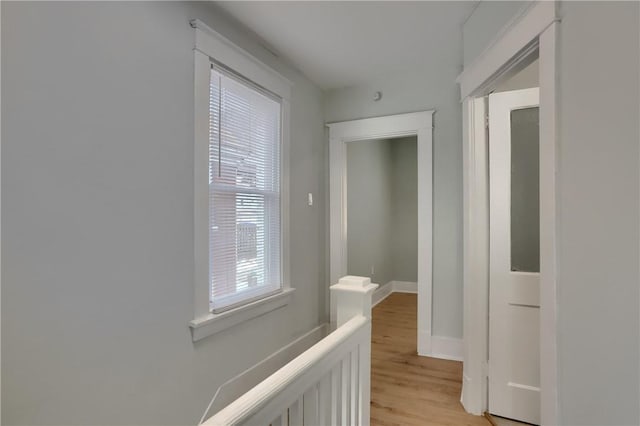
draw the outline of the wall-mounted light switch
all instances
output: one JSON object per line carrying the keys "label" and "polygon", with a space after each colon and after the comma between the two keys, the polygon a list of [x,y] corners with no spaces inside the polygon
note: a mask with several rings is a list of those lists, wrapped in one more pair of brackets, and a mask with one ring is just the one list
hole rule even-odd
{"label": "wall-mounted light switch", "polygon": [[313,205],[313,195],[312,193],[308,193],[308,205],[311,206]]}

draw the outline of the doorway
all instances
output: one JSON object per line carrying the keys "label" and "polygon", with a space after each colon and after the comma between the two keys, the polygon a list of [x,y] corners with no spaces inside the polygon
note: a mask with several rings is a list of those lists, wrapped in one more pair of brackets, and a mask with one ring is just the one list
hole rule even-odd
{"label": "doorway", "polygon": [[[348,242],[348,223],[349,211],[348,200],[347,145],[360,141],[414,137],[417,142],[416,154],[417,168],[417,254],[417,301],[418,305],[417,326],[417,349],[419,355],[427,356],[431,355],[432,295],[432,193],[433,189],[432,164],[432,137],[433,133],[432,120],[433,111],[424,111],[328,124],[330,145],[330,216],[330,283],[335,283],[342,277],[348,274],[349,257]],[[331,327],[335,325],[335,302],[330,300],[330,315]],[[371,269],[369,268],[365,276],[371,276]]]}
{"label": "doorway", "polygon": [[417,234],[418,225],[417,206],[417,136],[399,138],[355,141],[347,143],[347,275],[369,276],[373,282],[380,285],[378,292],[390,292],[395,288],[403,288],[410,292],[417,292],[418,239]]}
{"label": "doorway", "polygon": [[480,415],[489,410],[488,391],[490,371],[489,362],[489,282],[490,270],[489,247],[490,243],[489,214],[489,170],[486,97],[501,84],[530,63],[533,55],[539,58],[538,72],[540,96],[539,118],[540,128],[539,138],[540,244],[539,300],[539,386],[540,403],[539,416],[541,424],[557,424],[556,254],[556,233],[558,217],[556,210],[556,104],[557,94],[556,49],[559,23],[558,12],[553,3],[534,2],[502,30],[483,55],[458,77],[463,104],[464,218],[463,244],[464,248],[464,364],[462,402],[468,412]]}

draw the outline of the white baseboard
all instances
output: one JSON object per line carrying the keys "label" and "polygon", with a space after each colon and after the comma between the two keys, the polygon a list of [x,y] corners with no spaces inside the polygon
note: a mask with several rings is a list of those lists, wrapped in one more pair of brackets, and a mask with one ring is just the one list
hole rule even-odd
{"label": "white baseboard", "polygon": [[474,389],[477,387],[472,378],[468,374],[463,374],[463,383],[460,401],[466,412],[477,416],[483,415],[487,408],[482,401],[475,397],[483,392],[479,389]]}
{"label": "white baseboard", "polygon": [[374,293],[372,297],[372,306],[376,305],[382,301],[392,293],[410,293],[417,294],[417,282],[397,281],[390,281],[385,284],[380,286]]}
{"label": "white baseboard", "polygon": [[418,355],[423,356],[432,356],[431,337],[430,333],[427,331],[417,331],[417,349]]}
{"label": "white baseboard", "polygon": [[431,336],[431,357],[459,361],[463,361],[464,357],[463,339],[440,336]]}
{"label": "white baseboard", "polygon": [[201,423],[219,411],[293,359],[321,340],[329,334],[329,324],[325,323],[318,326],[301,336],[272,354],[260,362],[234,377],[230,379],[221,386],[213,397],[214,398],[201,419]]}
{"label": "white baseboard", "polygon": [[393,280],[383,285],[380,285],[374,292],[372,296],[372,307],[375,306],[382,301],[387,297],[393,292]]}
{"label": "white baseboard", "polygon": [[441,336],[433,336],[427,332],[419,333],[418,338],[418,355],[441,359],[459,361],[463,361],[464,357],[464,352],[463,339]]}
{"label": "white baseboard", "polygon": [[417,282],[399,281],[392,281],[393,289],[394,292],[404,293],[408,293],[417,294]]}

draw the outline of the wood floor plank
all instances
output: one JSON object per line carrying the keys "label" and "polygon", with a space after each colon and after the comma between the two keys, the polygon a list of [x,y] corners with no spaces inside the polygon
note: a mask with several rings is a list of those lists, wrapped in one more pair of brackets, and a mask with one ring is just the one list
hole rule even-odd
{"label": "wood floor plank", "polygon": [[417,356],[417,298],[415,294],[393,293],[373,309],[372,324],[371,426],[418,426],[441,425],[472,426],[491,426],[486,418],[466,413],[459,401],[462,383],[462,362]]}

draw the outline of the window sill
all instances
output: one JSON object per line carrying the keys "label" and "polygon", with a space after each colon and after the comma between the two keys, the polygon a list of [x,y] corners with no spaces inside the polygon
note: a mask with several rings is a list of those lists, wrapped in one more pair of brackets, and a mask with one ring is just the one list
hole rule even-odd
{"label": "window sill", "polygon": [[206,316],[190,321],[189,326],[192,332],[192,339],[194,342],[222,331],[235,325],[275,310],[285,306],[290,302],[292,294],[296,290],[293,288],[288,288],[279,293],[236,308],[228,311],[217,314],[212,313]]}

